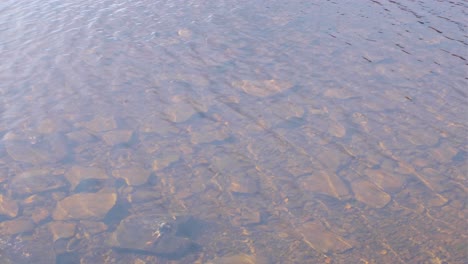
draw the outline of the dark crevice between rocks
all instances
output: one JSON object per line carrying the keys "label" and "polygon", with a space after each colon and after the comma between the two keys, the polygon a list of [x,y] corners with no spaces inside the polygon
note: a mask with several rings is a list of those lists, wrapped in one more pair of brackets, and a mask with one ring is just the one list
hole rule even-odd
{"label": "dark crevice between rocks", "polygon": [[130,214],[129,211],[130,206],[128,203],[118,200],[116,203],[106,215],[103,220],[104,224],[108,226],[109,230],[114,230],[121,221]]}

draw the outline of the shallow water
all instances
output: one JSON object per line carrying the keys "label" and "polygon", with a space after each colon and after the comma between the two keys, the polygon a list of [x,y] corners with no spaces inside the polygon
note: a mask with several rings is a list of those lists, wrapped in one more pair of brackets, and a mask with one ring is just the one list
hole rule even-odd
{"label": "shallow water", "polygon": [[[5,0],[0,3],[0,261],[4,263],[408,263],[464,263],[467,258],[467,125],[467,3],[463,1],[285,1],[183,1],[115,0],[99,1]],[[138,218],[147,221],[139,227]]]}

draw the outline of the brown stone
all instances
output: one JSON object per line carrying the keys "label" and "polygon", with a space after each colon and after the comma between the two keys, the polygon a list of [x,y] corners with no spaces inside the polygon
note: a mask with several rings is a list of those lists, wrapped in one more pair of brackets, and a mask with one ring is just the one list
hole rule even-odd
{"label": "brown stone", "polygon": [[76,223],[72,223],[59,221],[55,221],[48,224],[48,227],[53,236],[53,241],[64,238],[69,238],[74,236],[75,235],[76,227]]}
{"label": "brown stone", "polygon": [[88,129],[93,132],[102,132],[112,130],[116,128],[117,126],[115,119],[111,116],[107,117],[101,116],[96,116],[96,117],[89,121],[84,123],[83,125]]}
{"label": "brown stone", "polygon": [[154,79],[155,79],[157,85],[163,85],[165,82],[170,81],[177,80],[193,84],[197,86],[205,86],[209,85],[209,81],[207,77],[203,75],[199,74],[189,74],[181,73],[169,74],[166,73],[162,74],[157,74]]}
{"label": "brown stone", "polygon": [[8,236],[31,231],[34,229],[34,223],[29,219],[22,218],[18,218],[13,220],[1,222],[0,225],[0,235],[3,235]]}
{"label": "brown stone", "polygon": [[315,222],[307,222],[298,228],[298,232],[299,231],[303,237],[304,241],[313,249],[322,253],[340,253],[348,250],[352,248],[352,245],[342,237],[338,235],[324,227],[321,223]]}
{"label": "brown stone", "polygon": [[148,180],[151,174],[152,173],[148,170],[147,170],[142,167],[126,167],[128,168],[123,168],[116,170],[113,171],[112,174],[115,177],[124,179],[128,186],[135,186],[145,184]]}
{"label": "brown stone", "polygon": [[272,79],[270,80],[256,80],[252,81],[250,80],[236,81],[232,83],[233,86],[244,91],[247,94],[259,97],[265,97],[277,94],[285,91],[291,88],[292,84],[288,82],[280,81]]}
{"label": "brown stone", "polygon": [[328,89],[324,92],[324,96],[338,99],[347,99],[356,96],[353,92],[347,89],[337,88],[330,88],[332,89]]}
{"label": "brown stone", "polygon": [[366,204],[369,206],[376,208],[382,208],[386,206],[391,200],[391,196],[386,193],[374,184],[366,180],[359,179],[350,183],[357,200]]}
{"label": "brown stone", "polygon": [[232,255],[220,257],[218,257],[207,263],[208,264],[257,264],[259,263],[256,258],[256,257],[252,255],[242,254],[238,254],[236,255]]}
{"label": "brown stone", "polygon": [[192,33],[189,29],[183,28],[178,30],[178,36],[179,36],[185,39],[189,39],[192,35]]}
{"label": "brown stone", "polygon": [[70,125],[64,120],[59,118],[46,118],[39,123],[37,127],[38,132],[42,134],[52,134],[52,133],[65,131],[70,129]]}
{"label": "brown stone", "polygon": [[129,142],[133,134],[134,133],[130,130],[113,130],[115,131],[110,131],[105,133],[102,137],[104,141],[105,141],[107,145],[112,146]]}
{"label": "brown stone", "polygon": [[84,143],[89,142],[96,138],[96,137],[91,134],[85,130],[84,129],[82,130],[74,131],[66,134],[67,138],[70,140],[75,141],[80,143]]}
{"label": "brown stone", "polygon": [[261,216],[260,212],[253,209],[247,208],[241,208],[236,216],[232,219],[233,224],[237,226],[252,225],[260,224],[261,222]]}
{"label": "brown stone", "polygon": [[90,179],[101,180],[105,180],[109,178],[104,169],[95,167],[74,166],[66,172],[65,176],[70,183],[71,184],[71,188],[72,190],[82,182],[82,181]]}
{"label": "brown stone", "polygon": [[80,225],[83,229],[85,233],[86,234],[93,235],[104,232],[105,231],[108,229],[107,225],[102,222],[90,221],[85,220],[81,220],[79,223]]}
{"label": "brown stone", "polygon": [[45,169],[31,169],[17,175],[12,179],[10,187],[13,193],[20,196],[33,194],[43,192],[54,190],[62,188],[66,186],[66,180],[60,175],[53,175],[51,170]]}
{"label": "brown stone", "polygon": [[258,181],[252,178],[251,176],[247,175],[239,175],[231,177],[231,182],[229,187],[229,191],[233,193],[242,194],[254,194],[258,192],[259,190]]}
{"label": "brown stone", "polygon": [[199,144],[208,143],[216,141],[221,141],[227,139],[230,135],[228,129],[224,127],[216,127],[212,126],[206,127],[208,126],[204,126],[200,129],[197,129],[191,132],[191,142],[194,144]]}
{"label": "brown stone", "polygon": [[348,198],[350,196],[350,192],[342,180],[334,173],[328,173],[324,171],[317,171],[298,180],[305,191],[315,193],[319,193],[323,194],[340,199]]}
{"label": "brown stone", "polygon": [[107,213],[115,204],[118,196],[114,193],[101,192],[103,193],[80,193],[69,196],[58,202],[53,212],[52,216],[54,220],[101,220]]}
{"label": "brown stone", "polygon": [[368,178],[372,180],[373,183],[385,191],[390,192],[396,192],[400,190],[404,186],[405,182],[403,177],[401,174],[393,173],[388,173],[382,170],[380,170],[366,169],[364,173]]}
{"label": "brown stone", "polygon": [[148,117],[139,121],[139,131],[143,133],[155,133],[161,136],[166,136],[177,133],[180,130],[168,121],[159,117]]}
{"label": "brown stone", "polygon": [[44,208],[36,208],[32,213],[32,220],[37,224],[46,219],[50,214],[48,210]]}
{"label": "brown stone", "polygon": [[180,158],[179,154],[175,153],[166,153],[159,155],[153,162],[152,169],[155,171],[161,170],[169,166],[174,162],[178,161]]}
{"label": "brown stone", "polygon": [[0,215],[3,215],[12,218],[16,217],[18,213],[19,209],[17,202],[6,197],[0,194]]}
{"label": "brown stone", "polygon": [[346,134],[346,128],[341,124],[335,121],[331,121],[329,124],[328,130],[330,134],[336,137],[340,138],[345,136]]}
{"label": "brown stone", "polygon": [[110,246],[121,249],[132,250],[136,250],[164,257],[180,257],[195,251],[199,246],[188,237],[177,235],[181,232],[190,232],[190,226],[196,226],[196,220],[190,217],[170,218],[166,218],[156,215],[131,215],[121,221],[119,225],[107,242]]}
{"label": "brown stone", "polygon": [[135,259],[133,264],[147,264],[147,262],[139,258]]}
{"label": "brown stone", "polygon": [[165,112],[169,120],[176,123],[181,123],[186,121],[191,118],[194,114],[199,113],[198,109],[193,105],[187,102],[178,102],[180,103],[175,103],[168,106],[165,110]]}
{"label": "brown stone", "polygon": [[458,150],[455,148],[446,143],[442,144],[436,148],[435,148],[430,151],[430,155],[432,156],[434,160],[441,162],[447,163],[451,162],[452,158],[458,153]]}
{"label": "brown stone", "polygon": [[1,183],[5,182],[8,178],[8,169],[6,168],[0,168],[0,183]]}
{"label": "brown stone", "polygon": [[48,135],[43,135],[31,136],[31,139],[24,136],[17,138],[15,136],[15,140],[5,140],[5,147],[10,157],[16,161],[28,163],[36,165],[46,163],[50,163],[59,161],[65,158],[68,153],[68,147],[65,137],[60,134],[52,134]]}
{"label": "brown stone", "polygon": [[141,189],[136,189],[133,193],[129,194],[128,193],[127,199],[129,203],[139,203],[153,201],[158,200],[162,198],[162,194],[160,192],[153,189],[147,189],[139,190]]}
{"label": "brown stone", "polygon": [[275,116],[281,119],[301,118],[303,117],[305,113],[305,109],[301,106],[290,101],[281,101],[267,107],[271,109],[271,110]]}

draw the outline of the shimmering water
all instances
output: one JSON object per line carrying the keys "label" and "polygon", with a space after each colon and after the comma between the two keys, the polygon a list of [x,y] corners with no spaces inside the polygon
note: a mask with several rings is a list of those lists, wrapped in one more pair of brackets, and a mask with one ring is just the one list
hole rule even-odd
{"label": "shimmering water", "polygon": [[0,7],[0,263],[138,263],[465,263],[467,259],[467,109],[467,2],[387,0],[357,1],[282,1],[80,0],[2,0]]}

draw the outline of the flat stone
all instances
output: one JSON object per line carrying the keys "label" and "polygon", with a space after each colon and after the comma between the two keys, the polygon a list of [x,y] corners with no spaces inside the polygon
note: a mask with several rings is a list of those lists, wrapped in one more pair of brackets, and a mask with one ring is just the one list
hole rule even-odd
{"label": "flat stone", "polygon": [[96,116],[91,120],[87,122],[84,123],[83,126],[93,132],[100,132],[109,131],[115,129],[117,126],[115,119],[111,116],[105,116],[107,117],[101,116]]}
{"label": "flat stone", "polygon": [[230,177],[231,183],[230,181],[229,190],[230,192],[238,194],[254,194],[258,192],[259,190],[259,182],[250,175],[246,174],[238,174],[238,175]]}
{"label": "flat stone", "polygon": [[351,186],[355,195],[355,198],[359,201],[364,203],[371,207],[376,208],[382,208],[386,206],[391,200],[391,196],[386,193],[379,188],[374,184],[366,180],[357,180],[352,182],[351,181]]}
{"label": "flat stone", "polygon": [[189,39],[192,35],[192,32],[188,29],[184,28],[180,28],[182,29],[179,29],[177,33],[179,34],[177,35],[185,39]]}
{"label": "flat stone", "polygon": [[65,131],[70,129],[70,125],[66,122],[63,120],[56,118],[52,119],[50,118],[46,118],[39,123],[37,127],[39,133],[44,134],[53,134],[53,133]]}
{"label": "flat stone", "polygon": [[95,167],[73,166],[72,168],[68,170],[65,174],[66,179],[70,182],[71,186],[71,189],[74,190],[79,184],[85,180],[91,180],[89,179],[98,180],[104,180],[109,179],[109,177],[105,171],[104,169]]}
{"label": "flat stone", "polygon": [[130,130],[115,130],[107,132],[106,133],[102,135],[103,140],[105,141],[107,145],[112,146],[129,142],[133,134],[134,133]]}
{"label": "flat stone", "polygon": [[324,194],[338,199],[344,199],[349,197],[350,193],[348,189],[342,180],[334,173],[328,173],[324,171],[318,171],[311,174],[303,177],[298,180],[305,191],[308,192]]}
{"label": "flat stone", "polygon": [[93,135],[84,129],[82,130],[74,131],[66,134],[66,136],[69,140],[77,142],[82,143],[90,142],[96,139],[97,137]]}
{"label": "flat stone", "polygon": [[112,171],[112,175],[117,178],[120,178],[124,179],[128,186],[136,186],[144,184],[147,182],[151,174],[151,171],[147,170],[142,167],[128,167]]}
{"label": "flat stone", "polygon": [[10,187],[14,195],[22,196],[27,195],[43,192],[55,190],[65,187],[67,184],[65,180],[62,175],[53,175],[52,171],[48,169],[31,169],[17,175],[13,178],[11,182]]}
{"label": "flat stone", "polygon": [[298,231],[302,234],[304,241],[313,249],[322,253],[340,253],[348,250],[352,248],[351,244],[342,237],[338,235],[324,227],[321,223],[315,222],[307,222],[298,228]]}
{"label": "flat stone", "polygon": [[193,105],[189,103],[185,102],[181,102],[173,104],[172,104],[168,106],[165,110],[165,113],[170,121],[177,123],[181,123],[186,121],[190,119],[195,114],[199,113],[199,110]]}
{"label": "flat stone", "polygon": [[163,86],[165,84],[169,81],[177,80],[193,84],[197,86],[208,86],[210,82],[206,76],[198,74],[189,74],[181,73],[169,74],[166,73],[162,74],[157,74],[154,78],[155,81],[157,85]]}
{"label": "flat stone", "polygon": [[114,193],[101,192],[103,193],[80,193],[69,196],[58,202],[53,212],[52,216],[54,220],[102,220],[107,213],[115,204],[118,196]]}
{"label": "flat stone", "polygon": [[439,133],[433,130],[429,129],[427,129],[413,128],[413,129],[406,131],[405,132],[405,133],[400,136],[407,139],[411,142],[411,143],[417,146],[432,146],[436,145],[440,138]]}
{"label": "flat stone", "polygon": [[241,208],[243,209],[239,209],[239,211],[233,218],[232,223],[237,226],[255,225],[261,223],[261,216],[260,212],[253,209],[247,208]]}
{"label": "flat stone", "polygon": [[21,233],[27,232],[31,232],[34,228],[34,224],[30,219],[22,218],[6,221],[0,223],[0,235],[9,236]]}
{"label": "flat stone", "polygon": [[85,234],[93,235],[104,232],[105,231],[108,229],[107,225],[102,222],[90,221],[85,220],[81,220],[79,223],[80,227],[84,230]]}
{"label": "flat stone", "polygon": [[[287,103],[283,103],[278,106],[282,108],[275,107],[275,114],[283,119],[299,118],[303,118],[305,113],[305,109],[301,106],[292,102],[288,101]],[[282,111],[280,110],[283,109]]]}
{"label": "flat stone", "polygon": [[197,129],[193,131],[190,133],[191,139],[192,144],[198,144],[209,143],[217,141],[221,141],[226,139],[229,138],[230,134],[227,128],[226,127],[204,126],[200,128],[202,129]]}
{"label": "flat stone", "polygon": [[153,162],[152,167],[153,171],[158,171],[170,166],[173,163],[179,160],[180,159],[180,155],[176,153],[174,153],[168,152],[170,153],[166,153],[158,155],[156,159]]}
{"label": "flat stone", "polygon": [[69,238],[74,236],[76,231],[76,223],[72,223],[59,221],[55,221],[48,224],[48,227],[53,236],[53,241],[64,238]]}
{"label": "flat stone", "polygon": [[370,179],[372,179],[372,182],[383,190],[387,192],[396,192],[400,190],[404,187],[405,182],[404,178],[401,174],[395,173],[387,173],[386,171],[379,169],[365,169],[364,174]]}
{"label": "flat stone", "polygon": [[10,218],[13,218],[17,216],[18,214],[19,209],[18,204],[15,200],[12,200],[0,194],[0,215],[6,216]]}
{"label": "flat stone", "polygon": [[144,119],[139,121],[139,132],[146,133],[153,133],[157,134],[161,136],[168,136],[176,133],[180,130],[176,127],[170,122],[162,118],[158,117],[148,117]]}
{"label": "flat stone", "polygon": [[[0,168],[0,183],[2,183],[6,181],[7,179],[8,181],[8,169],[6,168]],[[1,156],[2,156],[1,152],[0,155]]]}
{"label": "flat stone", "polygon": [[207,263],[208,264],[257,264],[258,262],[255,256],[251,255],[243,254],[238,254],[236,255],[232,255],[220,257],[218,257]]}
{"label": "flat stone", "polygon": [[259,188],[258,173],[250,160],[248,160],[245,156],[239,155],[235,153],[225,153],[214,156],[212,163],[212,170],[220,173],[224,175],[229,179],[229,183],[228,190],[235,194],[254,194],[258,192]]}
{"label": "flat stone", "polygon": [[248,80],[236,81],[232,83],[233,86],[244,91],[247,94],[259,97],[265,97],[277,94],[285,91],[292,88],[292,84],[288,82],[275,80],[273,79],[271,80]]}
{"label": "flat stone", "polygon": [[172,258],[182,257],[197,250],[200,247],[187,236],[187,227],[191,226],[192,218],[167,218],[156,215],[132,215],[122,220],[117,228],[107,243],[114,248],[126,250],[136,250],[146,254],[155,255]]}
{"label": "flat stone", "polygon": [[36,135],[28,137],[22,135],[14,137],[14,140],[6,140],[5,145],[7,152],[12,159],[19,162],[29,163],[35,165],[46,163],[52,163],[57,162],[65,158],[68,153],[68,145],[65,137],[60,134],[51,134],[49,135]]}
{"label": "flat stone", "polygon": [[346,134],[346,128],[341,123],[331,120],[328,127],[328,132],[332,135],[339,138],[344,137]]}
{"label": "flat stone", "polygon": [[356,94],[355,94],[351,91],[347,89],[341,88],[333,88],[325,90],[324,95],[326,97],[334,98],[339,99],[348,99],[354,97],[356,97]]}
{"label": "flat stone", "polygon": [[32,220],[33,220],[35,224],[37,224],[44,220],[50,216],[50,212],[45,208],[36,208],[32,213]]}
{"label": "flat stone", "polygon": [[129,203],[140,203],[158,200],[162,198],[162,194],[159,192],[153,189],[146,189],[140,190],[142,189],[137,189],[132,193],[128,194],[127,199]]}

